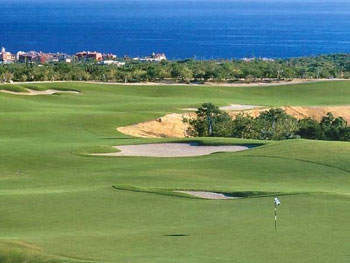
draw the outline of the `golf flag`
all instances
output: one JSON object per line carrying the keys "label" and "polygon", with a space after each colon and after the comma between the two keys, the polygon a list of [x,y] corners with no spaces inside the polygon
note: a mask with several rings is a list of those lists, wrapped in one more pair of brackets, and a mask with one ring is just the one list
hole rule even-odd
{"label": "golf flag", "polygon": [[275,196],[274,202],[276,206],[280,205],[281,204],[280,200],[276,197]]}
{"label": "golf flag", "polygon": [[274,217],[275,221],[275,231],[277,231],[277,205],[278,207],[281,203],[279,199],[277,198],[279,197],[275,197],[274,199],[275,209],[274,208],[275,215],[275,219]]}

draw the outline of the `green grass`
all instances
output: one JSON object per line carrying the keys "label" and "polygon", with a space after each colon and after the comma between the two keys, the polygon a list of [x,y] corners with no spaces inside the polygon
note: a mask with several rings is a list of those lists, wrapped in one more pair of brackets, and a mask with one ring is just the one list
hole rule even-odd
{"label": "green grass", "polygon": [[4,84],[6,85],[0,85],[0,90],[5,90],[15,92],[23,92],[27,93],[28,92],[25,87],[24,87],[20,85],[8,85]]}
{"label": "green grass", "polygon": [[[234,262],[248,263],[331,262],[344,263],[350,260],[349,236],[350,232],[350,143],[297,140],[277,142],[267,142],[217,138],[203,138],[195,140],[202,144],[216,145],[231,144],[260,144],[260,146],[245,152],[229,153],[218,153],[207,156],[188,158],[94,157],[88,155],[93,152],[113,152],[115,145],[155,142],[172,142],[185,140],[133,138],[117,132],[116,127],[152,119],[170,112],[181,112],[182,108],[193,107],[209,101],[221,105],[237,103],[278,106],[289,105],[344,105],[350,102],[350,82],[343,81],[272,87],[239,88],[235,87],[135,86],[121,86],[78,83],[30,84],[31,89],[67,89],[83,91],[80,95],[68,94],[57,96],[19,96],[0,93],[0,262],[12,263],[17,262],[61,263],[66,262],[199,263]],[[173,190],[207,190],[241,195],[248,198],[233,200],[203,200],[173,193]],[[273,213],[273,193],[279,193],[282,205],[279,209],[278,233],[274,232]],[[14,89],[21,89],[22,85],[7,85]]]}

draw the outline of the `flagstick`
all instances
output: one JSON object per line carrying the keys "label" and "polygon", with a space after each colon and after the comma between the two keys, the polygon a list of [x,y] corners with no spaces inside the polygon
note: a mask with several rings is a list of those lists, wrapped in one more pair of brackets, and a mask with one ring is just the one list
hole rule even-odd
{"label": "flagstick", "polygon": [[279,199],[277,198],[279,197],[275,197],[274,201],[275,207],[274,211],[275,213],[275,233],[277,230],[277,205],[278,207],[281,203]]}
{"label": "flagstick", "polygon": [[275,233],[277,230],[277,205],[275,202]]}

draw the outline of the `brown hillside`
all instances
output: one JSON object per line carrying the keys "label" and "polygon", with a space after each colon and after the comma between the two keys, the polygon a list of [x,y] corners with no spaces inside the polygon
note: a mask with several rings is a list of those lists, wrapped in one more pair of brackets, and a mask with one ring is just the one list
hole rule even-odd
{"label": "brown hillside", "polygon": [[[183,138],[188,137],[187,130],[188,126],[183,123],[183,118],[194,117],[196,113],[189,113],[177,114],[175,113],[166,115],[158,119],[145,122],[125,127],[119,127],[117,130],[122,133],[135,137],[152,138]],[[310,117],[318,121],[330,111],[335,117],[343,117],[350,125],[350,106],[333,106],[315,107],[293,106],[280,107],[285,110],[287,114],[299,119]],[[259,109],[239,111],[226,111],[234,118],[237,114],[241,113],[256,117],[260,115],[261,112],[268,110],[268,107],[263,109]]]}

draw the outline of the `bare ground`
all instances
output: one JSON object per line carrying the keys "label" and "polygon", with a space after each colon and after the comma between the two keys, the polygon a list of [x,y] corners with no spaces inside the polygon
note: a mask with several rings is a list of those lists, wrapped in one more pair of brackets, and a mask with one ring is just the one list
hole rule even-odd
{"label": "bare ground", "polygon": [[[160,118],[153,120],[144,122],[129,126],[123,127],[118,127],[117,130],[121,133],[136,137],[149,138],[180,138],[191,137],[188,133],[188,124],[184,123],[183,120],[185,118],[193,118],[197,115],[193,112],[186,113],[178,114],[176,113],[168,114]],[[246,110],[250,110],[254,109],[259,108],[259,106],[251,105],[246,105],[232,104],[228,106],[221,107],[222,110],[229,111],[237,111],[241,112]],[[191,111],[196,111],[196,108],[188,108],[182,110]]]}
{"label": "bare ground", "polygon": [[[284,106],[286,107],[279,107],[287,112],[286,113],[298,119],[308,118],[309,117],[315,120],[320,121],[328,112],[332,113],[336,117],[343,117],[350,124],[350,106],[313,106],[309,107],[303,106]],[[262,112],[268,110],[268,108],[262,108],[260,109],[249,110],[241,112],[241,113],[255,117],[259,116]],[[239,112],[231,112],[227,112],[234,118]]]}
{"label": "bare ground", "polygon": [[150,121],[144,122],[129,126],[116,128],[118,131],[124,134],[136,137],[149,138],[184,138],[189,136],[187,133],[188,125],[183,122],[183,118],[195,117],[195,113],[188,113],[180,114],[172,113],[174,114],[169,114],[157,119]]}
{"label": "bare ground", "polygon": [[[157,119],[129,126],[116,128],[118,131],[124,134],[136,137],[151,138],[181,138],[190,137],[187,131],[188,125],[183,122],[183,118],[192,118],[196,116],[194,112],[188,112],[190,113],[177,114],[175,113],[166,115],[163,117]],[[294,106],[279,107],[286,111],[286,113],[298,119],[306,118],[309,117],[318,121],[330,111],[335,117],[343,117],[350,125],[350,106],[320,106],[314,107]],[[231,105],[225,108],[229,115],[234,118],[239,114],[244,114],[256,117],[260,115],[264,111],[270,109],[251,105]],[[185,109],[188,110],[196,110],[194,109]]]}

